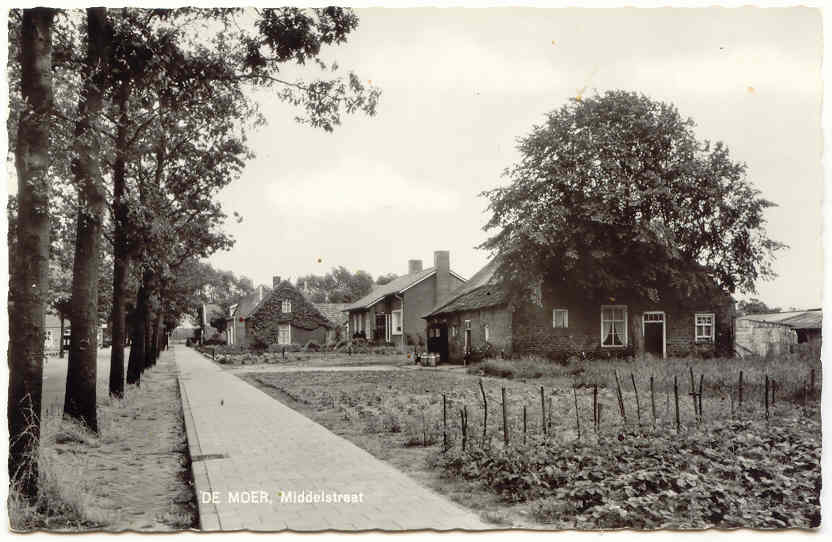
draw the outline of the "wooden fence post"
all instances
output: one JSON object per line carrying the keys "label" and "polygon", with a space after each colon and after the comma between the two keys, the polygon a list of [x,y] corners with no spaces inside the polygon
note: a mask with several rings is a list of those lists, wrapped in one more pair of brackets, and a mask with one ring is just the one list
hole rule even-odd
{"label": "wooden fence post", "polygon": [[656,425],[656,411],[654,391],[654,378],[651,374],[650,381],[651,407],[651,410],[654,429]]}
{"label": "wooden fence post", "polygon": [[769,378],[767,373],[764,378],[765,382],[764,387],[765,385],[765,398],[764,402],[765,408],[765,417],[768,422],[769,418]]}
{"label": "wooden fence post", "polygon": [[553,399],[550,395],[548,402],[548,413],[547,422],[548,430],[551,431],[551,427],[553,412]]}
{"label": "wooden fence post", "polygon": [[544,390],[543,386],[540,386],[540,393],[541,415],[541,419],[542,431],[545,436],[547,434],[546,417]]}
{"label": "wooden fence post", "polygon": [[737,408],[738,412],[742,409],[743,395],[743,371],[741,370],[739,374],[738,387],[738,404]]}
{"label": "wooden fence post", "polygon": [[446,394],[443,393],[442,397],[443,401],[443,451],[446,451],[448,449],[447,442],[447,407]]}
{"label": "wooden fence post", "polygon": [[576,416],[577,432],[578,440],[580,440],[581,436],[580,421],[577,397],[576,388],[573,382],[573,393],[574,401],[576,412]]}
{"label": "wooden fence post", "polygon": [[698,396],[699,423],[701,423],[704,421],[703,408],[703,386],[704,372],[700,376]]}
{"label": "wooden fence post", "polygon": [[598,392],[597,383],[595,383],[593,387],[593,423],[596,434],[598,431],[599,420],[598,411]]}
{"label": "wooden fence post", "polygon": [[678,384],[677,377],[678,376],[674,375],[674,386],[673,388],[674,392],[675,410],[675,414],[676,428],[678,434],[680,431],[680,418],[679,411],[678,388]]}
{"label": "wooden fence post", "polygon": [[467,416],[466,407],[464,404],[463,407],[460,411],[461,420],[462,438],[462,451],[466,451],[467,437]]}
{"label": "wooden fence post", "polygon": [[523,407],[523,442],[524,446],[526,445],[527,441],[527,408],[525,404]]}
{"label": "wooden fence post", "polygon": [[633,373],[631,373],[631,379],[634,389],[636,402],[637,412],[637,421],[639,426],[641,425],[640,414],[640,403],[639,396],[635,379]]}
{"label": "wooden fence post", "polygon": [[626,413],[624,404],[622,391],[619,378],[616,371],[614,371],[617,389],[617,393],[620,412],[622,418],[625,425],[626,425]]}
{"label": "wooden fence post", "polygon": [[508,446],[510,441],[509,431],[507,423],[507,413],[506,390],[504,386],[501,388],[502,398],[502,409],[503,419],[504,441],[505,445]]}
{"label": "wooden fence post", "polygon": [[695,384],[695,378],[693,372],[692,367],[689,366],[690,376],[690,395],[692,399],[693,403],[694,411],[694,416],[697,421],[699,416],[698,409],[697,398]]}
{"label": "wooden fence post", "polygon": [[483,400],[483,427],[482,438],[483,446],[485,446],[486,442],[487,431],[488,411],[487,397],[484,388],[483,383],[481,378],[479,384]]}

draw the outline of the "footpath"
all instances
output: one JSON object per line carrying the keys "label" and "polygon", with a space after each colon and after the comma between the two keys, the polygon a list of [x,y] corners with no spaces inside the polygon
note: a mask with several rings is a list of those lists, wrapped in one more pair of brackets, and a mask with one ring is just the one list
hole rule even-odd
{"label": "footpath", "polygon": [[486,530],[494,527],[442,496],[422,486],[391,466],[217,366],[192,349],[181,345],[171,345],[179,371],[179,381],[200,515],[200,528],[207,531],[251,530],[256,531],[292,530],[297,531],[430,530]]}

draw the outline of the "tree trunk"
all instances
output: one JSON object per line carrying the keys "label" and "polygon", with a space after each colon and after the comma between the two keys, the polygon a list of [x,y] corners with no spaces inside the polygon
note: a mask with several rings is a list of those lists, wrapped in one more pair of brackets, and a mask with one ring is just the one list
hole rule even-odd
{"label": "tree trunk", "polygon": [[[145,339],[147,314],[147,291],[144,279],[138,291],[136,307],[133,313],[131,335],[131,345],[127,371],[127,384],[134,384],[139,385],[142,371],[144,370],[145,354],[145,347],[146,343]],[[144,272],[146,277],[148,272]]]}
{"label": "tree trunk", "polygon": [[109,382],[109,392],[112,397],[121,398],[124,391],[124,347],[126,330],[125,313],[126,304],[127,276],[130,256],[127,244],[127,204],[124,200],[127,138],[128,134],[128,104],[130,92],[129,80],[123,78],[118,90],[119,122],[117,131],[116,154],[113,172],[114,246],[113,289],[113,299],[111,311],[112,341]]}
{"label": "tree trunk", "polygon": [[106,8],[87,8],[88,51],[84,68],[85,81],[79,106],[79,116],[76,127],[77,155],[73,162],[75,181],[79,189],[79,208],[72,288],[72,308],[73,312],[64,409],[64,416],[84,422],[91,430],[97,432],[96,399],[98,303],[98,283],[102,221],[106,203],[100,165],[100,150],[98,126],[103,103],[105,82],[104,73],[108,67],[112,37],[111,29],[108,24]]}
{"label": "tree trunk", "polygon": [[62,359],[64,355],[64,340],[63,340],[65,328],[64,324],[65,322],[65,318],[63,313],[59,314],[60,321],[60,325],[59,348],[59,357]]}
{"label": "tree trunk", "polygon": [[45,309],[48,285],[49,235],[49,129],[53,102],[51,33],[54,11],[50,9],[37,8],[23,10],[21,54],[22,93],[25,104],[19,123],[15,161],[18,179],[17,249],[13,269],[10,310],[9,380],[8,399],[9,451],[8,464],[10,480],[25,499],[35,499],[38,491],[38,456],[43,372]]}

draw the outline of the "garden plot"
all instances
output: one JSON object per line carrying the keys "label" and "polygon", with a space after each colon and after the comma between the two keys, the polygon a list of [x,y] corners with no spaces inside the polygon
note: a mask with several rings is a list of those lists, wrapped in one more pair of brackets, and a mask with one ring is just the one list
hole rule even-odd
{"label": "garden plot", "polygon": [[679,365],[675,395],[670,372],[654,377],[652,396],[646,373],[624,373],[625,366],[615,366],[610,373],[506,380],[455,371],[429,370],[335,373],[246,374],[242,377],[325,426],[464,505],[481,512],[486,520],[516,527],[596,528],[811,527],[819,521],[820,443],[818,393],[768,393],[768,418],[757,373],[745,373],[743,406],[730,399],[729,373],[720,393],[710,393],[701,374]]}

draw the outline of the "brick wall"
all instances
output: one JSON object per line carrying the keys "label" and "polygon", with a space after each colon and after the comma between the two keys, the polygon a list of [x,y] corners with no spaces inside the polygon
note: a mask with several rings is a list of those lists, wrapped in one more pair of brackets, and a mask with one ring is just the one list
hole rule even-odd
{"label": "brick wall", "polygon": [[[634,351],[638,355],[644,352],[644,338],[642,328],[643,313],[647,311],[665,311],[666,356],[682,357],[690,355],[705,356],[730,352],[733,344],[733,303],[728,296],[713,301],[695,302],[687,299],[684,303],[668,301],[656,303],[624,296],[612,296],[605,299],[588,300],[568,291],[543,290],[543,306],[528,304],[515,311],[513,332],[515,352],[533,353],[541,355],[581,351],[587,352],[631,355]],[[623,305],[627,307],[627,332],[629,348],[601,348],[601,305]],[[714,313],[716,318],[716,341],[695,341],[694,315],[698,312]],[[568,310],[568,328],[552,328],[552,310],[556,308]]]}
{"label": "brick wall", "polygon": [[[485,346],[485,326],[488,325],[489,335],[489,344],[498,352],[511,353],[513,348],[512,326],[513,314],[505,307],[491,307],[478,310],[464,311],[429,319],[428,325],[443,324],[448,325],[448,334],[449,360],[459,362],[464,358],[465,320],[471,320],[471,350],[480,349]],[[452,332],[455,326],[457,335]]]}

